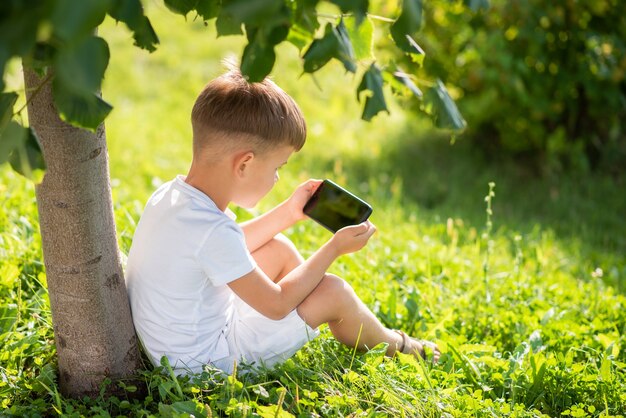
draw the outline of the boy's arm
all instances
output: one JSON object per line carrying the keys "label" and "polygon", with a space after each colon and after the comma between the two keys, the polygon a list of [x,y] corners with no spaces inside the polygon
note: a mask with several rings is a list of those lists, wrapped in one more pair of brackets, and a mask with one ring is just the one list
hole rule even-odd
{"label": "boy's arm", "polygon": [[321,182],[320,180],[309,180],[299,186],[289,198],[268,212],[260,216],[249,221],[245,222],[240,225],[244,233],[247,247],[251,253],[255,251],[266,243],[279,233],[290,227],[297,222],[306,218],[302,210],[304,206]]}
{"label": "boy's arm", "polygon": [[295,224],[299,219],[292,215],[287,204],[288,201],[285,201],[264,214],[260,216],[240,224],[245,236],[246,246],[251,253],[255,251],[266,243],[279,233]]}
{"label": "boy's arm", "polygon": [[307,260],[289,273],[276,284],[258,268],[227,285],[245,302],[259,312],[271,319],[277,320],[283,318],[297,307],[318,285],[329,267],[338,256],[357,251],[365,245],[376,229],[369,221],[359,225],[346,227],[339,231],[325,244]]}

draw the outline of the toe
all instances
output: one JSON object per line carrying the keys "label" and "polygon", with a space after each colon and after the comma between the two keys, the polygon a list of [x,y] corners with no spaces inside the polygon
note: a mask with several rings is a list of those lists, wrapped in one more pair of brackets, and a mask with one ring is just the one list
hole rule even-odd
{"label": "toe", "polygon": [[[428,347],[432,353],[433,359],[432,357],[433,363],[437,363],[441,354],[436,344],[432,342],[424,340],[420,341],[423,347]],[[421,357],[425,358],[427,357],[423,356]]]}

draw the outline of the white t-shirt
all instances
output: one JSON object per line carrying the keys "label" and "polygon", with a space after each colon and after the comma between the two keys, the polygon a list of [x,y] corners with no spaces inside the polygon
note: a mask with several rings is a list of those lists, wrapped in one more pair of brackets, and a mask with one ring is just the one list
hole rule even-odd
{"label": "white t-shirt", "polygon": [[127,263],[126,278],[134,324],[140,340],[155,365],[159,364],[161,357],[166,354],[171,364],[178,371],[198,373],[202,370],[202,366],[228,356],[229,350],[225,335],[233,315],[233,292],[226,284],[252,271],[257,266],[246,246],[243,232],[233,219],[219,209],[208,196],[185,182],[183,175],[161,186],[148,201],[135,232]]}

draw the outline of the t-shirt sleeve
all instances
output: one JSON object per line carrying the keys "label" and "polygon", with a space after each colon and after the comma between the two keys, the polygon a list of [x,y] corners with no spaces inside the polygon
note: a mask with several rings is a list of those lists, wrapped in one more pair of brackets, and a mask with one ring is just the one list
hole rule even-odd
{"label": "t-shirt sleeve", "polygon": [[216,286],[224,285],[245,275],[252,271],[257,266],[245,243],[245,238],[243,232],[235,222],[224,222],[217,225],[205,238],[196,254],[197,261],[208,277],[209,281]]}

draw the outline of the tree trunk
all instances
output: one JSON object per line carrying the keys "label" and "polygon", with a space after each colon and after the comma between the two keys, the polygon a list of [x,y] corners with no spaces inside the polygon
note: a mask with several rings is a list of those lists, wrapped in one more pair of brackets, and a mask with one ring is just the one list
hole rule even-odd
{"label": "tree trunk", "polygon": [[60,120],[52,99],[51,80],[39,89],[42,79],[31,69],[24,67],[24,71],[29,121],[41,142],[47,168],[43,182],[36,187],[36,192],[45,265],[58,361],[61,392],[68,396],[97,395],[102,381],[106,378],[116,379],[130,376],[138,367],[140,357],[117,244],[109,176],[108,157],[104,124],[95,133],[74,127]]}

